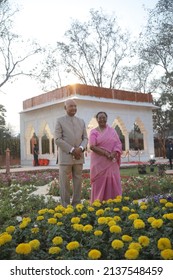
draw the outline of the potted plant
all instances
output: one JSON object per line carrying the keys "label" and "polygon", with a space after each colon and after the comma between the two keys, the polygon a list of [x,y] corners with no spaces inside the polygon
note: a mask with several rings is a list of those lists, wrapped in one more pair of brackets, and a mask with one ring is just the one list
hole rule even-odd
{"label": "potted plant", "polygon": [[141,174],[146,174],[147,173],[146,168],[146,164],[138,164],[138,173]]}
{"label": "potted plant", "polygon": [[149,160],[150,166],[150,172],[154,172],[154,164],[156,161],[156,160],[152,158]]}

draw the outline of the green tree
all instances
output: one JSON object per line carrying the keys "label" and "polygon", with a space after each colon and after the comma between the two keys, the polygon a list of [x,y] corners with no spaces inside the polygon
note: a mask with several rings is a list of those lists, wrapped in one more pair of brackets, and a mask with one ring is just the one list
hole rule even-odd
{"label": "green tree", "polygon": [[[24,63],[28,62],[30,58],[37,54],[39,54],[42,50],[36,42],[32,42],[31,46],[28,46],[28,51],[19,35],[13,33],[12,31],[13,19],[18,10],[13,10],[12,6],[9,5],[10,1],[6,0],[0,0],[0,59],[1,63],[0,72],[0,88],[6,83],[18,76],[21,75],[33,76],[33,68],[25,72],[24,69]],[[21,47],[19,51],[19,42]],[[24,45],[22,49],[22,44]],[[24,47],[24,52],[22,50]]]}
{"label": "green tree", "polygon": [[91,9],[89,16],[89,21],[82,23],[77,20],[73,20],[70,29],[65,32],[65,38],[63,42],[57,42],[57,46],[53,51],[52,49],[44,65],[43,80],[51,79],[52,81],[54,73],[58,79],[57,73],[63,65],[65,70],[64,72],[74,76],[83,84],[91,84],[100,87],[117,88],[121,87],[125,76],[127,77],[127,72],[125,72],[125,61],[130,53],[130,43],[129,45],[130,37],[128,32],[122,32],[117,23],[116,17],[105,15],[102,10],[98,11]]}
{"label": "green tree", "polygon": [[160,73],[160,77],[162,74],[162,82],[167,86],[173,86],[173,0],[159,0],[154,9],[149,12],[149,18],[147,26],[145,32],[141,36],[143,39],[140,50],[140,55],[142,59],[146,61],[150,64],[156,66]]}
{"label": "green tree", "polygon": [[2,138],[6,136],[10,136],[10,132],[9,131],[6,127],[5,115],[6,111],[5,107],[2,105],[0,105],[0,138]]}
{"label": "green tree", "polygon": [[169,105],[168,101],[168,97],[167,93],[163,93],[158,99],[154,101],[155,106],[159,107],[157,109],[153,111],[153,127],[157,137],[161,151],[161,152],[165,158],[166,155],[166,141],[168,137],[173,131],[173,110],[171,106]]}

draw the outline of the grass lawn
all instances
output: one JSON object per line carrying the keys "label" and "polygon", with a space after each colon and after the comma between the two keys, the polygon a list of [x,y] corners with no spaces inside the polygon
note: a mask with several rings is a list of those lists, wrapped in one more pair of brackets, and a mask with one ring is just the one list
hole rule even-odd
{"label": "grass lawn", "polygon": [[[129,167],[122,167],[120,168],[120,172],[121,176],[138,176],[139,174],[138,170],[138,166],[131,166]],[[148,172],[144,175],[148,174],[149,175],[157,175],[158,173],[158,167],[156,166],[155,165],[154,170],[152,173],[150,170],[150,166],[147,166],[146,168],[146,172]],[[142,174],[139,175],[142,176]]]}

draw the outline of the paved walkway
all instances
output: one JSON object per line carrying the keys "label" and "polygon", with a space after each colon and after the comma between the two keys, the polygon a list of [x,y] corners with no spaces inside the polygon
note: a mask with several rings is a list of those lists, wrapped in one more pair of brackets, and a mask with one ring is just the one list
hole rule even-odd
{"label": "paved walkway", "polygon": [[[58,170],[58,165],[49,165],[45,166],[23,166],[15,167],[10,168],[10,172],[20,172],[25,171],[42,170],[46,170],[53,169]],[[156,158],[156,164],[159,163],[164,163],[169,165],[169,163],[168,159],[158,158]],[[132,166],[132,165],[136,166],[138,164],[134,162],[127,162],[123,163],[122,161],[121,166],[121,167],[128,166]],[[88,170],[89,168],[88,164],[84,164],[84,170]],[[6,169],[2,168],[4,169],[0,169],[0,173],[6,173]],[[169,174],[173,174],[173,170],[167,170],[166,173]]]}
{"label": "paved walkway", "polygon": [[30,194],[33,195],[44,195],[45,197],[45,199],[49,199],[50,197],[55,200],[55,201],[60,202],[60,197],[49,195],[48,194],[49,190],[49,186],[47,183],[46,185],[37,187],[37,190],[36,190]]}

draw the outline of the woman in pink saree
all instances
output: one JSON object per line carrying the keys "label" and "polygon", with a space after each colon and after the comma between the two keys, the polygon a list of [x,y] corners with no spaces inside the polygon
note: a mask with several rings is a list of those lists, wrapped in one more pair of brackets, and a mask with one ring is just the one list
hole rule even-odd
{"label": "woman in pink saree", "polygon": [[122,144],[117,133],[114,128],[107,125],[107,114],[104,112],[98,112],[96,118],[98,123],[98,127],[91,130],[89,138],[89,144],[91,151],[90,173],[91,187],[91,203],[97,199],[101,201],[105,201],[109,199],[113,199],[117,196],[122,194],[120,172],[120,159],[122,151]]}

